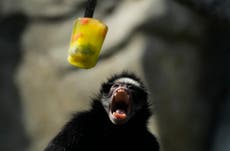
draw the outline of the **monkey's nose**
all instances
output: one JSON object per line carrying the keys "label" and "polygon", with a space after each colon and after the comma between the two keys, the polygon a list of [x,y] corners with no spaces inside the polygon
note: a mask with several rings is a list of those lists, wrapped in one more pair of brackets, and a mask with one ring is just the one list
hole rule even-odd
{"label": "monkey's nose", "polygon": [[126,92],[126,88],[125,87],[121,87],[117,89],[116,92],[122,93]]}
{"label": "monkey's nose", "polygon": [[119,84],[118,88],[116,89],[123,89],[124,91],[128,91],[128,86],[125,84]]}

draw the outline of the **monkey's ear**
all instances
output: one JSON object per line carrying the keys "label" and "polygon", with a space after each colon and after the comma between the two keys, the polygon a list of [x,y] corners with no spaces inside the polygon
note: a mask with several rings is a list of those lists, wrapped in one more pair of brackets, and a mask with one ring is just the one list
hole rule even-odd
{"label": "monkey's ear", "polygon": [[107,82],[109,83],[103,83],[100,91],[102,92],[100,93],[109,93],[110,89],[113,84],[114,83]]}

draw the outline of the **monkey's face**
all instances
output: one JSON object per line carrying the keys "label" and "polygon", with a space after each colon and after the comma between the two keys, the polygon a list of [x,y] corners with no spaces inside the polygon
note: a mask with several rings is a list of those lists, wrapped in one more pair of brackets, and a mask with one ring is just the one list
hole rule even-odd
{"label": "monkey's face", "polygon": [[123,124],[125,123],[135,115],[144,105],[147,101],[147,94],[139,82],[131,78],[127,77],[120,77],[122,78],[118,78],[111,82],[112,81],[105,83],[102,87],[102,103],[112,123],[117,124]]}

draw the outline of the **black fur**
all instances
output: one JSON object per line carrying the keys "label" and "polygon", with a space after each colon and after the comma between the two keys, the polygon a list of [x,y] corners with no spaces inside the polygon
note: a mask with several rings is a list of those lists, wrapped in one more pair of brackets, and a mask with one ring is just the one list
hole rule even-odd
{"label": "black fur", "polygon": [[109,151],[114,150],[118,151],[135,149],[133,150],[154,151],[159,151],[159,145],[155,137],[148,131],[147,126],[147,121],[151,114],[147,100],[147,93],[143,94],[146,96],[142,105],[143,105],[135,114],[132,118],[125,123],[121,125],[117,125],[112,123],[109,118],[107,113],[104,108],[101,102],[103,95],[105,89],[112,83],[117,79],[121,77],[128,77],[133,79],[141,84],[141,89],[146,92],[145,88],[142,82],[133,74],[125,73],[121,73],[123,74],[116,75],[109,79],[106,83],[102,84],[102,87],[98,96],[93,100],[91,109],[90,110],[78,113],[71,119],[57,135],[49,144],[44,151],[80,151],[92,149],[102,151]]}

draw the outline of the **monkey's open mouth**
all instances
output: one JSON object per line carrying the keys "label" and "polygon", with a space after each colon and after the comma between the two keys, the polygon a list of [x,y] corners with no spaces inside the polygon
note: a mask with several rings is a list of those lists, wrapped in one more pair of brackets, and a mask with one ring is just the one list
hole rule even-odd
{"label": "monkey's open mouth", "polygon": [[129,113],[131,108],[130,101],[130,97],[126,90],[122,88],[119,89],[115,91],[117,92],[114,93],[111,107],[111,112],[114,119],[119,120],[125,120],[127,117],[128,113]]}

